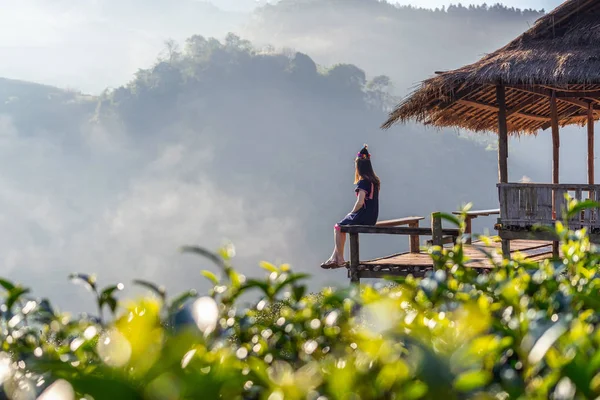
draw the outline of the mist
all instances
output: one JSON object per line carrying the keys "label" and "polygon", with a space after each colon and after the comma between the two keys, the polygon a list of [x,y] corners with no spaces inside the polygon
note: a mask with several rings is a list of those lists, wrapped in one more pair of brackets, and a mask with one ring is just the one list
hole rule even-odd
{"label": "mist", "polygon": [[[198,271],[215,268],[205,260],[178,252],[181,245],[198,245],[212,250],[230,241],[237,247],[235,266],[248,275],[261,274],[258,261],[290,262],[295,270],[313,273],[313,289],[324,284],[345,285],[345,271],[322,271],[317,267],[331,253],[333,225],[353,207],[353,157],[366,141],[373,154],[373,163],[382,181],[380,219],[429,214],[435,210],[453,211],[470,200],[479,209],[497,208],[497,159],[494,135],[476,135],[450,130],[437,131],[410,124],[382,131],[378,128],[390,107],[418,81],[438,70],[457,67],[501,46],[527,28],[539,11],[457,9],[452,12],[407,10],[392,11],[379,2],[287,1],[254,10],[252,2],[138,1],[79,2],[64,0],[51,3],[34,1],[4,4],[0,20],[0,57],[11,61],[0,64],[0,76],[21,81],[0,79],[0,163],[4,172],[0,182],[0,225],[5,233],[0,245],[5,277],[33,287],[35,295],[52,297],[61,308],[76,311],[92,309],[91,300],[71,301],[83,290],[67,282],[69,272],[97,273],[101,285],[141,278],[164,284],[171,294],[190,288],[207,289]],[[510,139],[509,170],[510,180],[550,181],[551,145],[549,130],[537,136]],[[585,182],[584,129],[563,128],[561,181]],[[363,257],[374,257],[407,249],[408,239],[378,236],[361,238]],[[493,227],[493,218],[477,220],[474,228],[480,231]],[[391,77],[390,85],[378,87],[374,78],[383,74]]]}

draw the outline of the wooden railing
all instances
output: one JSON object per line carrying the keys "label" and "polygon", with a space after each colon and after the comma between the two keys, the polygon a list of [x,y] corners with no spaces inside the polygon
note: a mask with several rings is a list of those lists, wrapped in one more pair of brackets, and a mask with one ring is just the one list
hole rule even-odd
{"label": "wooden railing", "polygon": [[[566,203],[565,194],[580,201],[589,199],[594,200],[600,200],[600,185],[574,184],[511,183],[510,183],[498,184],[500,207],[500,223],[504,229],[519,227],[527,228],[536,225],[554,225],[556,220],[565,221]],[[593,208],[585,210],[568,220],[569,228],[578,229],[585,227],[592,228],[600,228],[599,209]]]}
{"label": "wooden railing", "polygon": [[[410,217],[397,220],[383,221],[374,226],[348,225],[341,226],[341,232],[348,233],[350,237],[350,256],[349,275],[351,282],[356,283],[360,281],[358,270],[360,263],[359,234],[379,234],[406,235],[410,237],[411,245],[411,252],[415,252],[418,245],[418,237],[423,236],[432,236],[432,245],[437,246],[443,246],[444,242],[444,236],[458,237],[459,232],[458,229],[444,229],[442,226],[442,219],[438,213],[432,213],[431,220],[431,228],[419,227],[416,225],[406,227],[398,225],[411,225],[423,219],[423,217]],[[415,238],[417,244],[414,244]]]}

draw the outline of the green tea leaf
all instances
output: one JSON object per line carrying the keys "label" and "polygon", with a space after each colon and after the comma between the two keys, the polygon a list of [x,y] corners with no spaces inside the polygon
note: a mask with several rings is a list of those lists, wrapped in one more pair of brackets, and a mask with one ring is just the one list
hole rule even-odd
{"label": "green tea leaf", "polygon": [[469,392],[483,387],[491,381],[492,377],[491,372],[478,370],[476,371],[470,371],[460,374],[456,379],[454,383],[454,387],[458,390],[462,392]]}
{"label": "green tea leaf", "polygon": [[217,285],[219,284],[219,280],[217,276],[213,273],[212,272],[207,270],[203,270],[202,272],[201,270],[201,274],[208,279],[214,284],[212,285]]}

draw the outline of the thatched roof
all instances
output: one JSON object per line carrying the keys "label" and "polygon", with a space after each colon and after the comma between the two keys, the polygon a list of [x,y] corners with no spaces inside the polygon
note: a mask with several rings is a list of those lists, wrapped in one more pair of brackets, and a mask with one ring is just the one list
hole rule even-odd
{"label": "thatched roof", "polygon": [[497,118],[496,85],[504,85],[506,91],[507,121],[509,134],[532,133],[550,126],[550,99],[554,90],[560,126],[586,123],[588,103],[599,110],[593,112],[596,119],[600,118],[600,0],[568,0],[551,12],[540,18],[533,27],[504,47],[484,57],[477,62],[452,71],[442,72],[424,82],[391,113],[383,128],[388,128],[395,123],[412,120],[439,127],[456,127],[479,131],[497,131]]}

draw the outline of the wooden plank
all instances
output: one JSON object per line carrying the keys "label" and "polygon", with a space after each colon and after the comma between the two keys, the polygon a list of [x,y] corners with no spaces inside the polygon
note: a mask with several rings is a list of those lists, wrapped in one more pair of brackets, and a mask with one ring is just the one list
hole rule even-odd
{"label": "wooden plank", "polygon": [[358,267],[360,263],[359,241],[359,237],[358,233],[350,233],[350,271],[349,269],[351,283],[357,284],[360,282],[360,278],[358,274]]}
{"label": "wooden plank", "polygon": [[501,239],[508,239],[512,240],[517,239],[524,239],[546,241],[553,241],[559,238],[555,233],[548,231],[534,231],[528,230],[520,231],[500,230],[499,235]]}
{"label": "wooden plank", "polygon": [[[406,276],[410,274],[414,276],[422,276],[426,271],[433,269],[433,262],[430,256],[426,253],[402,253],[373,260],[360,262],[357,272],[358,278],[382,278],[388,276]],[[487,249],[492,256],[495,263],[499,263],[502,256],[497,251],[502,243],[494,242],[489,245],[484,245],[480,240],[474,245],[466,245],[463,249],[468,260],[466,265],[475,270],[486,270],[494,267],[493,265],[485,254],[480,251],[479,248]],[[527,259],[533,261],[538,261],[551,256],[551,242],[546,241],[528,240],[515,240],[511,242],[511,249],[506,250],[508,254],[513,254],[519,252]]]}
{"label": "wooden plank", "polygon": [[[466,214],[473,217],[482,216],[499,215],[500,213],[500,209],[490,209],[488,210],[484,210],[468,211]],[[460,211],[454,211],[453,214],[457,215],[461,215],[463,213]]]}
{"label": "wooden plank", "polygon": [[382,279],[388,277],[402,276],[406,276],[411,275],[416,278],[424,277],[427,271],[423,269],[424,270],[408,269],[404,269],[397,272],[389,271],[386,270],[382,271],[377,271],[367,270],[359,272],[360,278],[373,279]]}
{"label": "wooden plank", "polygon": [[506,118],[505,89],[503,85],[496,85],[496,95],[498,106],[498,113],[497,117],[498,121],[498,129],[499,143],[498,154],[499,176],[499,182],[504,183],[508,182],[507,160],[508,156],[508,134]]}
{"label": "wooden plank", "polygon": [[425,217],[417,216],[412,216],[410,217],[406,217],[397,219],[387,220],[377,222],[375,226],[380,226],[384,227],[389,226],[396,226],[409,225],[409,227],[411,223],[414,223],[425,219]]}
{"label": "wooden plank", "polygon": [[[429,228],[421,227],[416,228],[406,227],[381,227],[373,226],[351,225],[342,225],[340,228],[341,232],[350,233],[359,233],[382,234],[408,235],[431,236],[433,231]],[[458,236],[458,229],[450,229],[444,228],[441,232],[445,235]]]}

